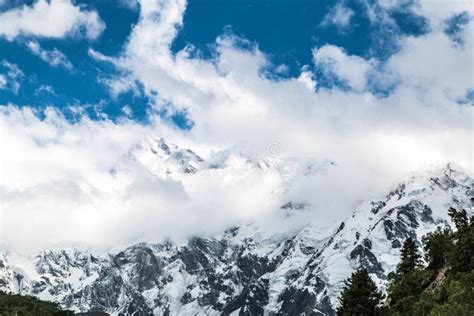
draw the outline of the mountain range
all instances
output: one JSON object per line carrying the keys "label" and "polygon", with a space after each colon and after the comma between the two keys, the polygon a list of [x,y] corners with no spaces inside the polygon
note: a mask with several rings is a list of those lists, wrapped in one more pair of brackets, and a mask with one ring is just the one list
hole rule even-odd
{"label": "mountain range", "polygon": [[[33,255],[23,255],[7,249],[0,252],[0,290],[37,296],[42,299],[59,302],[64,308],[79,312],[101,311],[114,315],[300,315],[334,315],[344,280],[356,269],[364,266],[380,288],[386,289],[388,273],[394,270],[399,259],[399,251],[404,240],[410,236],[420,244],[422,236],[438,227],[453,227],[447,211],[451,207],[471,212],[474,204],[474,180],[453,163],[434,170],[415,174],[378,198],[364,202],[353,210],[352,214],[333,227],[324,227],[314,219],[285,231],[270,231],[256,222],[242,221],[213,236],[193,237],[183,243],[167,241],[157,243],[145,242],[135,244],[120,250],[102,251],[78,247],[44,249]],[[296,164],[304,176],[310,176],[338,166],[332,161],[304,161],[282,158],[274,155],[254,156],[229,151],[218,151],[204,158],[189,149],[183,149],[160,138],[149,137],[138,144],[124,158],[134,161],[156,177],[177,179],[212,170],[230,168],[268,169],[279,174],[283,180],[282,191],[291,186]],[[281,205],[280,210],[283,218],[304,217],[311,211],[311,205],[304,201],[289,200]],[[119,163],[112,172],[122,172]]]}

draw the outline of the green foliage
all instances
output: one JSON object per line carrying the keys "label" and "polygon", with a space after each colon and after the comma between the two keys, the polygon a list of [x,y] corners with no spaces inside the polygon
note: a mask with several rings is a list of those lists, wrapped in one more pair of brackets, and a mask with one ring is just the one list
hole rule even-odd
{"label": "green foliage", "polygon": [[30,296],[26,296],[14,294],[9,294],[0,291],[0,315],[3,316],[63,316],[74,315],[74,313],[70,311],[63,311],[57,303],[42,301],[34,297]]}
{"label": "green foliage", "polygon": [[340,306],[337,310],[337,314],[346,316],[359,315],[378,315],[378,306],[382,295],[378,292],[377,287],[369,275],[366,269],[360,269],[352,274],[350,278],[346,280],[340,300]]}
{"label": "green foliage", "polygon": [[413,239],[409,237],[405,241],[401,250],[400,255],[401,253],[401,258],[400,262],[397,267],[395,274],[398,279],[409,273],[413,271],[421,265],[421,255],[419,254],[418,247]]}
{"label": "green foliage", "polygon": [[468,227],[468,219],[466,211],[464,210],[458,212],[457,210],[452,207],[448,210],[448,214],[451,218],[454,223],[457,230],[462,230]]}
{"label": "green foliage", "polygon": [[425,259],[428,264],[427,268],[432,269],[438,269],[446,265],[450,256],[451,251],[454,247],[451,236],[452,235],[449,229],[443,230],[439,229],[434,232],[429,233],[423,237],[423,243],[425,251]]}
{"label": "green foliage", "polygon": [[474,223],[471,219],[470,224],[467,218],[466,211],[457,212],[450,208],[449,214],[455,223],[457,231],[452,234],[454,246],[450,256],[449,264],[454,272],[466,272],[474,270]]}
{"label": "green foliage", "polygon": [[396,270],[390,277],[390,283],[388,289],[388,301],[383,310],[383,315],[428,315],[432,316],[451,315],[474,315],[474,222],[468,220],[467,212],[463,210],[459,212],[452,208],[448,212],[456,227],[457,231],[445,230],[438,230],[424,236],[423,241],[425,252],[425,258],[428,264],[425,268],[417,267],[413,268],[413,242],[407,239],[401,252],[401,261]]}
{"label": "green foliage", "polygon": [[473,311],[472,309],[472,305],[464,304],[447,304],[445,305],[441,305],[437,306],[431,311],[429,315],[432,316],[445,316],[449,315],[458,316],[472,316]]}
{"label": "green foliage", "polygon": [[[341,306],[337,314],[344,315],[373,315],[377,313],[382,315],[401,316],[409,315],[418,316],[469,316],[474,315],[474,221],[469,219],[465,210],[459,211],[452,208],[448,212],[456,227],[456,231],[438,229],[423,237],[423,244],[425,252],[426,267],[422,267],[416,243],[410,237],[405,241],[401,250],[401,259],[395,271],[389,274],[389,283],[386,303],[379,310],[365,310],[359,309],[357,301],[361,299],[367,305],[365,301],[366,294],[354,287],[354,273],[346,284],[341,300]],[[371,288],[371,292],[377,293],[377,289]]]}
{"label": "green foliage", "polygon": [[[474,290],[473,286],[474,282],[474,271],[467,273],[457,273],[448,277],[445,281],[442,286],[431,293],[427,293],[427,296],[437,299],[431,310],[429,315],[434,315],[438,316],[450,315],[469,316],[473,314],[474,308]],[[440,300],[439,295],[445,295],[444,299]]]}
{"label": "green foliage", "polygon": [[390,304],[392,310],[403,314],[410,313],[413,309],[414,305],[417,301],[419,296],[431,283],[436,275],[430,270],[416,269],[407,273],[406,273],[399,277],[390,284],[388,289]]}

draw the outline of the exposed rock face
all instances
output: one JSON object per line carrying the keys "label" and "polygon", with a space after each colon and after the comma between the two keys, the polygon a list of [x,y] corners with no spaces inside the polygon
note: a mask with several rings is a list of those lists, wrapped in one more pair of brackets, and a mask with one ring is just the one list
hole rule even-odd
{"label": "exposed rock face", "polygon": [[[362,266],[366,267],[376,282],[383,288],[386,284],[386,275],[396,267],[399,249],[405,238],[411,236],[421,243],[421,236],[434,229],[452,225],[446,211],[450,207],[471,211],[474,188],[474,180],[449,166],[429,175],[417,176],[398,186],[383,198],[362,204],[353,214],[331,232],[324,235],[317,226],[310,224],[290,233],[271,234],[252,224],[240,224],[213,238],[193,238],[183,245],[169,243],[151,244],[137,244],[118,252],[104,253],[81,249],[62,249],[48,250],[32,257],[23,257],[6,251],[0,255],[0,289],[38,296],[43,299],[58,301],[65,307],[80,312],[104,312],[120,315],[227,315],[235,313],[242,315],[297,315],[303,313],[307,315],[333,315],[343,281],[353,271]],[[307,205],[297,202],[290,202],[281,207],[286,211],[302,211]],[[199,169],[199,158],[193,158],[192,168]]]}

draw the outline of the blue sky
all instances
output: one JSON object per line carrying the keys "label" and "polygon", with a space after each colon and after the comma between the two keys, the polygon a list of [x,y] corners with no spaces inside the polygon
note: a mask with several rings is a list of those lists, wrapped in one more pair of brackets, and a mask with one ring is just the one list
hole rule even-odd
{"label": "blue sky", "polygon": [[[265,70],[267,75],[275,79],[291,77],[297,77],[304,65],[312,67],[312,49],[330,44],[343,48],[348,54],[369,58],[386,59],[398,50],[398,39],[404,35],[422,35],[430,29],[427,19],[414,13],[409,2],[389,12],[389,16],[396,23],[388,25],[379,21],[371,21],[368,10],[377,10],[377,5],[360,0],[341,1],[283,0],[248,0],[230,1],[208,0],[190,0],[184,15],[184,23],[172,44],[172,50],[175,54],[187,45],[193,45],[199,58],[210,59],[214,55],[216,38],[225,34],[233,34],[249,41],[267,55],[272,65]],[[131,30],[139,17],[139,5],[125,5],[119,2],[103,1],[75,1],[86,10],[95,10],[105,24],[105,29],[97,38],[91,39],[81,36],[64,39],[21,35],[12,40],[0,37],[0,50],[2,59],[17,65],[24,75],[20,78],[21,86],[17,91],[10,89],[0,89],[0,103],[11,102],[21,106],[26,105],[37,107],[52,105],[63,109],[73,105],[80,105],[93,117],[98,117],[97,112],[104,113],[111,118],[122,116],[122,106],[133,104],[133,117],[138,120],[145,120],[150,101],[141,91],[123,93],[112,99],[107,87],[99,81],[117,72],[113,67],[93,60],[87,52],[91,48],[106,55],[117,56],[122,52]],[[53,67],[36,56],[28,49],[27,43],[33,39],[45,50],[56,49],[64,54],[74,68],[70,69],[59,66]],[[338,7],[349,16],[344,26],[331,20]],[[7,1],[0,9],[4,12],[20,6],[22,1]],[[329,86],[338,83],[320,75],[320,84]],[[179,126],[187,127],[178,114],[172,117]],[[26,1],[24,5],[32,5],[34,1]],[[315,69],[316,77],[321,74]]]}
{"label": "blue sky", "polygon": [[[22,80],[21,89],[16,93],[12,91],[0,91],[0,103],[11,102],[21,105],[41,106],[52,105],[63,108],[74,104],[96,104],[110,99],[107,89],[99,83],[98,78],[114,70],[91,61],[88,52],[89,47],[93,47],[107,54],[116,54],[120,51],[133,25],[137,21],[138,12],[119,5],[108,5],[106,1],[99,1],[86,5],[97,10],[107,26],[102,34],[97,39],[91,40],[83,37],[73,38],[69,40],[45,38],[37,40],[44,49],[58,49],[69,59],[74,66],[74,70],[68,70],[62,67],[52,67],[30,52],[25,43],[31,39],[27,36],[21,36],[12,42],[5,39],[0,39],[0,49],[3,59],[15,64],[26,74]],[[146,106],[146,99],[129,95],[125,95],[113,102],[106,101],[100,110],[112,115],[117,114],[117,105],[133,102]],[[43,84],[54,89],[53,93],[49,91],[37,92]],[[7,10],[11,7],[5,6],[2,10]],[[95,111],[90,111],[91,115],[95,115]]]}

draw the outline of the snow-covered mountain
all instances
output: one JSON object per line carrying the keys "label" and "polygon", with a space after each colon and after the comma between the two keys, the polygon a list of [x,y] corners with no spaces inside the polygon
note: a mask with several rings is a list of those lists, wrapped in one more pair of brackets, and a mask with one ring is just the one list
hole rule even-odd
{"label": "snow-covered mountain", "polygon": [[148,137],[135,146],[131,151],[128,156],[135,160],[153,174],[162,178],[178,174],[192,174],[202,170],[207,167],[204,159],[190,149],[184,149],[180,148],[174,144],[167,142],[162,138],[158,138]]}
{"label": "snow-covered mountain", "polygon": [[[78,248],[52,249],[28,257],[4,250],[0,255],[0,289],[19,293],[35,295],[43,299],[58,301],[64,307],[78,312],[101,311],[116,315],[296,315],[303,313],[314,315],[333,315],[343,281],[353,270],[365,266],[380,286],[385,287],[387,274],[396,267],[399,250],[404,239],[410,235],[420,242],[422,235],[439,227],[452,226],[446,211],[450,207],[471,211],[474,199],[474,180],[458,168],[450,164],[443,168],[414,176],[380,198],[364,203],[354,210],[353,215],[329,230],[321,228],[317,223],[309,223],[288,231],[276,233],[254,223],[241,223],[216,236],[207,238],[195,237],[183,244],[163,243],[140,243],[119,251],[101,252]],[[220,152],[204,158],[189,149],[182,149],[159,139],[150,138],[144,141],[131,151],[129,156],[157,177],[186,177],[199,172],[243,164],[256,168],[274,168],[287,179],[292,177],[284,172],[287,161],[275,157],[251,158],[229,152]],[[281,206],[282,217],[291,219],[293,214],[304,215],[312,207],[304,202],[289,201]],[[308,172],[318,172],[333,164],[325,162],[308,166]]]}
{"label": "snow-covered mountain", "polygon": [[230,150],[216,150],[201,156],[191,149],[186,148],[182,148],[161,138],[147,137],[134,147],[124,158],[127,162],[134,161],[149,172],[154,175],[161,178],[167,178],[178,179],[201,172],[211,172],[214,170],[224,170],[233,175],[245,175],[246,171],[258,170],[265,172],[274,172],[281,178],[285,187],[289,186],[294,177],[299,175],[308,176],[327,171],[327,169],[335,166],[335,163],[328,160],[303,159],[299,159],[292,157],[286,157],[277,153],[268,152],[263,154],[250,154],[245,152]]}

